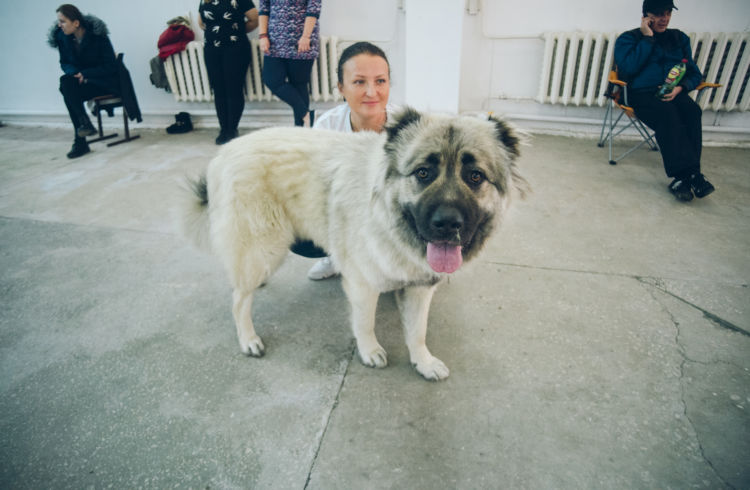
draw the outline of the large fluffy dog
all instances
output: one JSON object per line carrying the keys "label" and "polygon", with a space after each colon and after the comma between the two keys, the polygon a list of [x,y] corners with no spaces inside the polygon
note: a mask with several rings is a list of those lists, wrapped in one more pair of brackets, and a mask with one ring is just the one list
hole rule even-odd
{"label": "large fluffy dog", "polygon": [[373,331],[378,294],[395,290],[411,361],[426,379],[444,379],[450,370],[428,350],[425,344],[428,310],[436,286],[446,274],[456,271],[464,261],[474,258],[500,223],[513,187],[523,188],[525,181],[516,173],[514,163],[519,153],[517,136],[503,121],[491,119],[423,115],[409,108],[398,115],[382,135],[370,132],[350,134],[295,128],[274,128],[255,132],[228,143],[210,163],[205,178],[194,185],[198,200],[194,200],[186,217],[194,239],[209,238],[212,250],[223,260],[233,286],[233,311],[242,352],[252,356],[264,355],[264,345],[255,330],[251,315],[253,293],[279,266],[296,240],[310,240],[328,252],[342,274],[343,287],[351,305],[352,327],[361,361],[370,367],[385,367],[387,358]]}

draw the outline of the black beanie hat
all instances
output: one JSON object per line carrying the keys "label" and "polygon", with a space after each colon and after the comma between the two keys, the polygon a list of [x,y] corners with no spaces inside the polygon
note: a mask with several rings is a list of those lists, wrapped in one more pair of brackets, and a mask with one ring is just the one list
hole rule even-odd
{"label": "black beanie hat", "polygon": [[674,6],[673,0],[644,0],[642,8],[644,17],[649,13],[660,14],[665,11],[673,9],[678,10],[676,6]]}

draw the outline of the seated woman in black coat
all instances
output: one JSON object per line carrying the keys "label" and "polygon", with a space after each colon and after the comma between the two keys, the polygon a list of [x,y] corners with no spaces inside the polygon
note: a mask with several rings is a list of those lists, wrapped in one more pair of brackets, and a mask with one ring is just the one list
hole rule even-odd
{"label": "seated woman in black coat", "polygon": [[111,43],[107,35],[108,31],[106,24],[96,17],[89,15],[83,16],[78,8],[70,4],[63,4],[57,10],[57,22],[49,32],[49,45],[59,48],[60,64],[64,74],[60,79],[60,89],[75,130],[75,139],[71,151],[67,154],[68,158],[75,158],[84,155],[90,151],[85,138],[97,133],[84,107],[85,101],[100,95],[115,94],[119,93],[119,83],[116,57]]}

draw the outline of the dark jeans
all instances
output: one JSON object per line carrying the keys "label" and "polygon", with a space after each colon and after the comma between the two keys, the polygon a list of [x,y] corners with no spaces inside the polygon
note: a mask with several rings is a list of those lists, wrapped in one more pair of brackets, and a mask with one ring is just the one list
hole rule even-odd
{"label": "dark jeans", "polygon": [[251,56],[251,48],[249,43],[243,43],[238,46],[232,46],[217,48],[207,47],[204,51],[204,58],[206,65],[207,73],[214,96],[214,101],[221,132],[227,134],[233,133],[237,130],[245,105],[245,96],[244,87]]}
{"label": "dark jeans", "polygon": [[[117,94],[117,90],[115,90],[111,87],[107,87],[91,82],[81,84],[74,76],[66,74],[60,77],[60,85],[59,89],[62,94],[75,132],[77,128],[83,125],[88,121],[90,122],[88,115],[84,107],[84,102],[97,96],[113,94]],[[76,135],[76,139],[81,139]]]}
{"label": "dark jeans", "polygon": [[307,240],[298,240],[289,248],[292,252],[298,255],[309,258],[320,258],[325,257],[329,254],[326,251],[318,247],[314,242]]}
{"label": "dark jeans", "polygon": [[672,102],[664,102],[656,98],[652,92],[629,93],[629,102],[634,109],[638,118],[655,131],[657,142],[660,148],[666,174],[670,177],[683,179],[700,172],[700,163],[702,147],[702,126],[701,121],[702,109],[683,91]]}
{"label": "dark jeans", "polygon": [[309,112],[309,93],[308,84],[310,83],[312,66],[315,60],[297,60],[277,58],[266,56],[263,63],[262,77],[264,84],[269,87],[273,94],[292,107],[296,126],[302,126],[304,116]]}

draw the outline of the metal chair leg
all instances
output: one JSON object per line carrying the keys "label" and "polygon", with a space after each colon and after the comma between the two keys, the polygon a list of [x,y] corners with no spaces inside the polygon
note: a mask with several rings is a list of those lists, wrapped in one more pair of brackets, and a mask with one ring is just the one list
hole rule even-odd
{"label": "metal chair leg", "polygon": [[87,140],[87,143],[92,143],[109,139],[119,136],[116,132],[105,136],[103,132],[103,127],[101,113],[103,109],[99,106],[95,104],[94,110],[96,111],[98,128],[98,137],[93,139]]}
{"label": "metal chair leg", "polygon": [[129,127],[128,114],[127,109],[122,105],[123,117],[125,136],[123,139],[110,143],[106,146],[113,146],[130,141],[140,138],[140,134],[131,136],[129,131]]}

